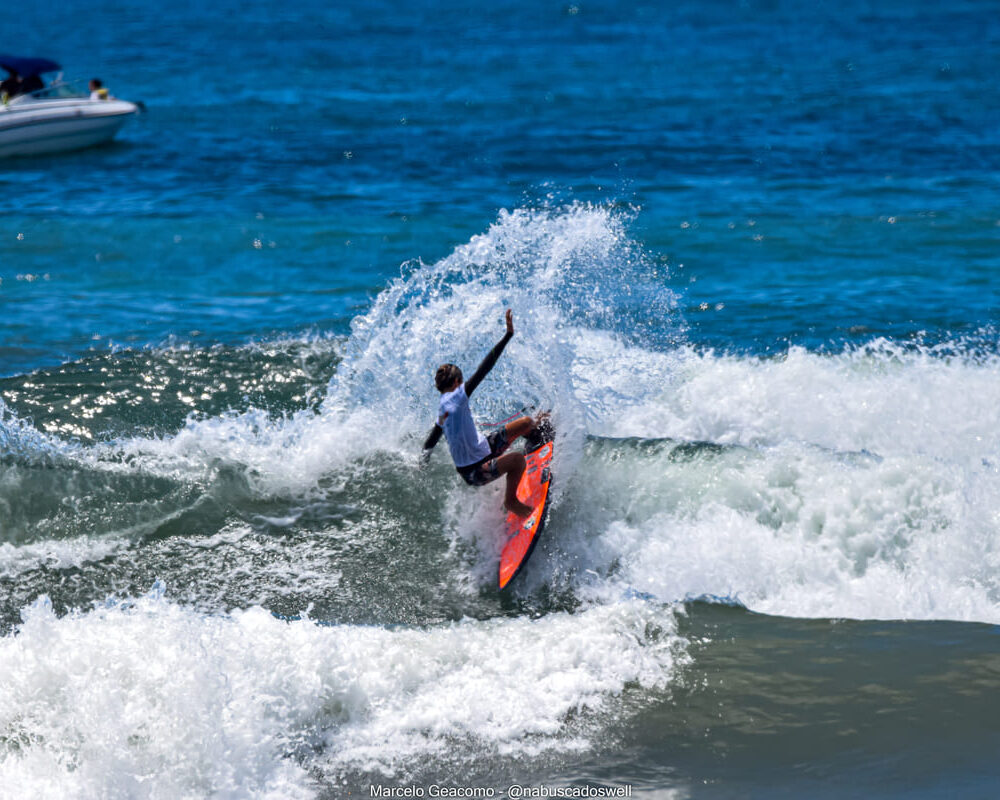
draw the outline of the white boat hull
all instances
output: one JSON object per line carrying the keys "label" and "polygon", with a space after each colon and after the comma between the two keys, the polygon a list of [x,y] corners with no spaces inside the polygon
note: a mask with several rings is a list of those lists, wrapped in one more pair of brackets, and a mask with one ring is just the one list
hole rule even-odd
{"label": "white boat hull", "polygon": [[14,102],[0,109],[0,157],[37,155],[68,151],[94,146],[111,140],[128,118],[139,110],[135,104],[119,100],[93,101],[86,99],[41,99]]}

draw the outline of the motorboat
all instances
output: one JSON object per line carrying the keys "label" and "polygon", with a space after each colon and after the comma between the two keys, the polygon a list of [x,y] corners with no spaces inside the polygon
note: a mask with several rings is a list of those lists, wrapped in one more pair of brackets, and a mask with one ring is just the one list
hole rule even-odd
{"label": "motorboat", "polygon": [[92,100],[87,96],[61,97],[35,97],[27,95],[14,98],[0,108],[0,157],[47,154],[79,149],[104,143],[111,140],[129,117],[138,111],[138,106],[130,102],[113,99],[102,101]]}
{"label": "motorboat", "polygon": [[69,151],[101,144],[111,140],[126,121],[141,109],[138,104],[93,94],[86,94],[71,83],[64,83],[59,76],[46,88],[38,75],[59,70],[59,65],[47,59],[13,57],[0,55],[0,66],[19,78],[24,86],[42,84],[40,88],[9,97],[4,96],[0,105],[0,157],[36,155]]}

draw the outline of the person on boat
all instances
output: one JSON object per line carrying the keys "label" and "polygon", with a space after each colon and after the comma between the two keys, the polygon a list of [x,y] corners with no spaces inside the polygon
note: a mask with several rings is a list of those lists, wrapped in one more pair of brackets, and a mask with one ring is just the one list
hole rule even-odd
{"label": "person on boat", "polygon": [[6,68],[9,76],[0,83],[0,94],[5,100],[15,97],[21,93],[21,79],[18,73],[10,68]]}
{"label": "person on boat", "polygon": [[20,92],[22,94],[30,94],[45,88],[44,82],[38,73],[25,76],[21,79]]}
{"label": "person on boat", "polygon": [[111,99],[107,88],[104,88],[101,80],[96,78],[89,80],[90,98],[91,101],[99,101]]}
{"label": "person on boat", "polygon": [[521,452],[504,453],[518,437],[531,435],[539,421],[527,416],[520,417],[500,427],[486,437],[477,429],[470,410],[469,397],[493,367],[514,333],[511,309],[506,309],[506,334],[491,350],[470,378],[464,382],[462,372],[456,365],[448,363],[440,366],[435,374],[435,386],[441,394],[437,421],[424,443],[422,457],[425,463],[443,433],[446,437],[453,461],[459,474],[470,486],[482,486],[506,474],[507,478],[504,507],[519,516],[527,516],[533,509],[517,500],[517,488],[526,465],[525,457]]}

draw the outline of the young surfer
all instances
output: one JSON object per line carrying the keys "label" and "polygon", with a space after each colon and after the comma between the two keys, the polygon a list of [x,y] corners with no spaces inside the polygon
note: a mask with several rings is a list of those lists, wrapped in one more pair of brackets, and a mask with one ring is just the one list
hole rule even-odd
{"label": "young surfer", "polygon": [[464,382],[461,370],[455,364],[442,364],[435,374],[435,384],[441,395],[437,422],[424,443],[423,458],[427,459],[444,432],[457,471],[467,483],[473,486],[482,486],[506,474],[507,478],[504,507],[519,516],[527,516],[533,509],[517,500],[517,489],[526,464],[525,456],[519,452],[503,453],[518,437],[530,434],[536,428],[536,421],[526,415],[504,425],[485,437],[476,427],[469,407],[469,397],[493,367],[514,333],[511,309],[506,309],[506,334],[492,349],[469,379]]}

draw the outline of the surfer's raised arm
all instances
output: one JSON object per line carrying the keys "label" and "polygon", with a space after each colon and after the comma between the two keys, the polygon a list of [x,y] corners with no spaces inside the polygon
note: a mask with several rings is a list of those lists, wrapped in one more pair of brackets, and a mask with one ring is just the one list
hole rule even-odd
{"label": "surfer's raised arm", "polygon": [[[491,370],[514,333],[511,309],[507,309],[505,314],[506,332],[503,338],[493,347],[473,374],[465,384],[465,392],[467,398]],[[447,364],[440,367],[435,379],[438,389],[443,392],[449,388],[453,389],[462,383],[462,374],[459,368],[451,364]],[[431,450],[436,446],[443,433],[443,425],[448,413],[444,413],[429,433],[423,445],[421,457],[424,464],[429,459]]]}
{"label": "surfer's raised arm", "polygon": [[504,336],[490,351],[473,374],[465,383],[465,390],[467,395],[471,395],[485,377],[495,365],[499,357],[514,334],[514,330],[511,309],[507,309],[505,314],[506,332]]}

